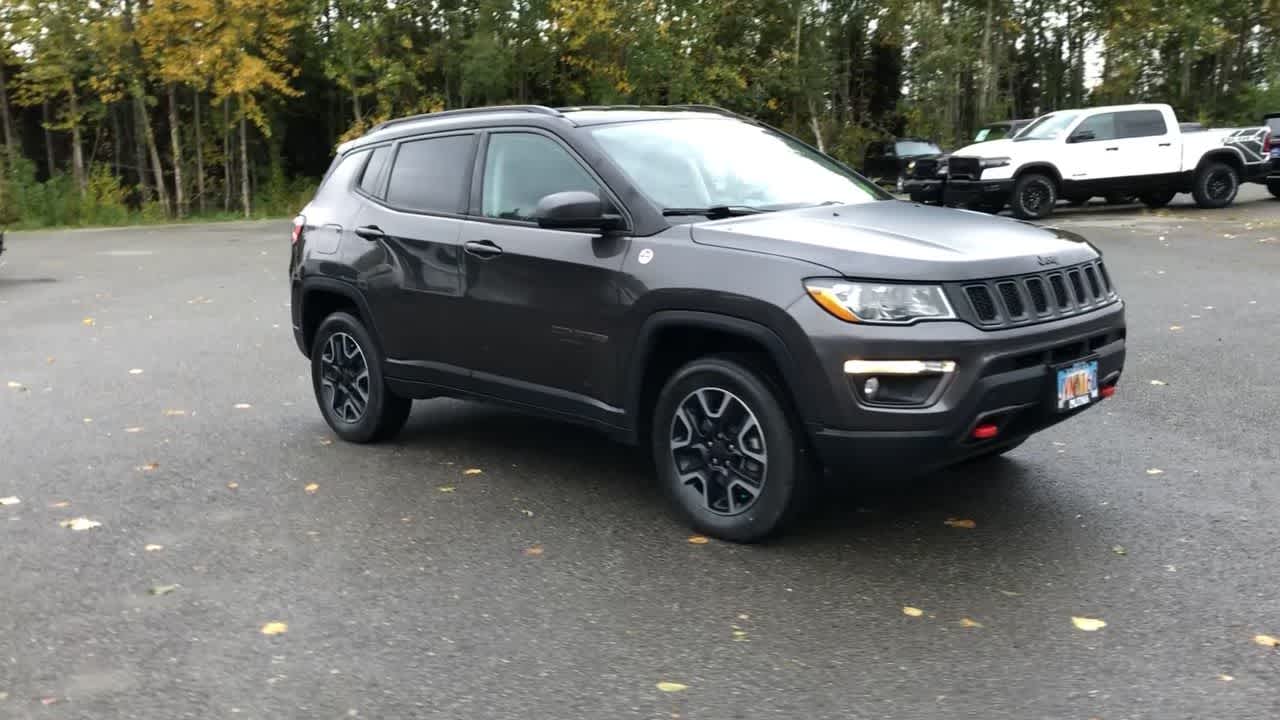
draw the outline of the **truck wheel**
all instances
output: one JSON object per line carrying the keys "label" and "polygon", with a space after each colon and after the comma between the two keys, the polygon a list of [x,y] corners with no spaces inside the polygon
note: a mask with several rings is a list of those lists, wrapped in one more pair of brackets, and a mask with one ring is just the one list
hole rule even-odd
{"label": "truck wheel", "polygon": [[1161,190],[1141,194],[1139,198],[1143,204],[1150,208],[1162,208],[1170,203],[1176,193],[1171,190]]}
{"label": "truck wheel", "polygon": [[326,318],[317,330],[310,354],[314,392],[322,414],[333,431],[344,440],[357,443],[367,443],[391,438],[402,429],[410,414],[412,400],[395,395],[385,384],[382,373],[382,360],[376,345],[360,320],[346,312],[337,312]]}
{"label": "truck wheel", "polygon": [[1239,177],[1237,172],[1232,166],[1222,162],[1212,161],[1199,168],[1194,178],[1192,192],[1197,205],[1203,208],[1222,208],[1231,204],[1237,194],[1239,186]]}
{"label": "truck wheel", "polygon": [[659,394],[652,419],[652,451],[660,481],[678,509],[694,528],[705,534],[735,542],[756,542],[780,530],[806,506],[816,482],[805,448],[804,435],[784,406],[784,397],[774,383],[738,356],[712,356],[692,361],[675,372]]}
{"label": "truck wheel", "polygon": [[1267,187],[1270,193],[1276,198],[1280,199],[1280,181],[1268,182]]}
{"label": "truck wheel", "polygon": [[1009,203],[1014,216],[1023,219],[1041,219],[1047,217],[1052,213],[1057,197],[1056,187],[1051,177],[1038,173],[1029,173],[1020,177],[1015,184],[1013,193]]}

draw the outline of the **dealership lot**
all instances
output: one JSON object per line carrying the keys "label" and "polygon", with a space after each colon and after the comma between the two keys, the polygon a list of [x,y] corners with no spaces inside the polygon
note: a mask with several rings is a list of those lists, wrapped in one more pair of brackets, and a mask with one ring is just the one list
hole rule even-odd
{"label": "dealership lot", "polygon": [[[495,408],[444,399],[419,403],[405,433],[388,446],[356,447],[333,440],[312,401],[308,369],[289,334],[286,222],[11,234],[0,282],[0,496],[19,501],[0,506],[0,717],[893,718],[1270,718],[1279,714],[1280,654],[1257,636],[1280,636],[1280,483],[1276,312],[1280,304],[1280,201],[1249,185],[1232,208],[1200,211],[1185,195],[1158,213],[1135,206],[1062,209],[1050,222],[1082,233],[1099,247],[1128,306],[1130,359],[1116,399],[1032,439],[1006,459],[952,470],[904,487],[865,492],[841,489],[804,528],[770,545],[693,544],[653,487],[640,454],[581,431]],[[1101,630],[1079,630],[1072,617],[1105,621]],[[78,517],[102,525],[78,531],[61,524]]]}

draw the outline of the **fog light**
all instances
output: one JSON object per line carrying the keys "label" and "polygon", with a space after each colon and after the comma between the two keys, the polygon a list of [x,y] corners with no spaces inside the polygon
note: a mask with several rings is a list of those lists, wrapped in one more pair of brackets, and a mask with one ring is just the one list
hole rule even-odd
{"label": "fog light", "polygon": [[863,390],[865,395],[868,399],[873,399],[880,387],[880,381],[876,378],[873,377],[866,380]]}
{"label": "fog light", "polygon": [[988,423],[979,425],[974,428],[971,436],[975,439],[988,439],[996,437],[999,433],[999,429],[997,425]]}
{"label": "fog light", "polygon": [[1100,398],[1109,398],[1115,395],[1117,387],[1115,385],[1103,386],[1105,387],[1100,388]]}

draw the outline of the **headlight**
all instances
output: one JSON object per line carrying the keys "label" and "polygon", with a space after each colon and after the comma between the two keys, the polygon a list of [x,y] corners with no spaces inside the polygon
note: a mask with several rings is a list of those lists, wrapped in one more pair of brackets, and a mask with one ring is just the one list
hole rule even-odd
{"label": "headlight", "polygon": [[829,313],[845,321],[887,324],[905,324],[924,319],[954,319],[955,315],[941,287],[929,285],[912,285],[857,282],[840,279],[813,279],[805,282],[807,293]]}
{"label": "headlight", "polygon": [[906,174],[913,174],[916,166],[916,161],[909,161],[906,166]]}
{"label": "headlight", "polygon": [[981,167],[984,169],[1008,166],[1010,163],[1010,158],[1006,157],[1000,157],[998,158],[985,158],[981,160]]}

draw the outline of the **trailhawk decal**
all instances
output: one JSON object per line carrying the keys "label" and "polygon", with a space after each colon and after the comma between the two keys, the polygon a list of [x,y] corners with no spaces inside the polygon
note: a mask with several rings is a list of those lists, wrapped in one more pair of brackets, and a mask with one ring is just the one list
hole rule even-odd
{"label": "trailhawk decal", "polygon": [[1262,162],[1267,159],[1263,152],[1264,138],[1269,131],[1265,128],[1253,128],[1234,131],[1222,140],[1223,144],[1237,148],[1244,155],[1245,163],[1250,164]]}

